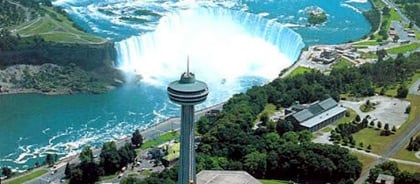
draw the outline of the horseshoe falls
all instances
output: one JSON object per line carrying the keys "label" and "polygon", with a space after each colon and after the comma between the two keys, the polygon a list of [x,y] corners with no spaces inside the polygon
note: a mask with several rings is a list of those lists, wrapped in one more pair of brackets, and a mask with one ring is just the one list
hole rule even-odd
{"label": "horseshoe falls", "polygon": [[[53,0],[53,4],[62,8],[76,24],[92,34],[103,37],[115,42],[115,48],[118,55],[115,62],[116,66],[127,73],[127,77],[143,77],[140,81],[127,84],[106,93],[96,95],[82,94],[51,96],[31,94],[0,95],[0,166],[10,166],[14,170],[25,170],[32,167],[36,162],[42,163],[47,153],[58,154],[60,158],[75,154],[86,145],[99,147],[104,141],[109,141],[129,136],[136,128],[146,128],[169,117],[179,115],[179,108],[170,102],[166,94],[166,85],[171,81],[179,79],[181,73],[186,70],[187,58],[190,57],[190,70],[195,73],[198,79],[206,81],[211,91],[206,102],[196,108],[200,108],[225,101],[235,93],[243,92],[252,86],[263,84],[277,77],[281,70],[293,64],[298,57],[304,45],[325,44],[337,44],[359,39],[371,30],[369,24],[360,12],[371,9],[370,3],[365,0],[356,1],[342,0],[335,1],[291,0],[262,1],[256,0],[132,0]],[[324,24],[308,27],[305,9],[314,6],[324,9],[329,19]]]}
{"label": "horseshoe falls", "polygon": [[265,82],[276,78],[282,69],[290,66],[297,60],[304,45],[302,38],[292,30],[275,21],[271,21],[255,14],[218,7],[197,7],[190,9],[186,9],[171,13],[160,19],[155,31],[138,36],[133,36],[125,40],[116,43],[117,61],[116,66],[126,72],[140,75],[143,82],[165,87],[171,81],[178,78],[178,75],[186,69],[186,58],[190,58],[191,71],[195,72],[198,79],[208,82],[211,93],[209,97],[210,103],[219,102],[228,98],[235,93],[242,91],[255,83],[249,81]]}

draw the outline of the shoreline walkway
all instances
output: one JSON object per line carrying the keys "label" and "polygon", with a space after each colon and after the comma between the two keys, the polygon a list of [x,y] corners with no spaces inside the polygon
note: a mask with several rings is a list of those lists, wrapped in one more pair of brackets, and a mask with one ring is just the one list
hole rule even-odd
{"label": "shoreline walkway", "polygon": [[[142,130],[140,130],[141,135],[143,136],[144,140],[149,140],[157,138],[160,135],[171,131],[178,130],[180,127],[180,117],[171,117],[161,122],[157,123],[150,127],[148,127]],[[196,121],[207,113],[208,111],[213,110],[222,110],[223,106],[225,103],[223,102],[200,110],[195,112],[194,120]],[[131,137],[127,137],[122,140],[127,141]]]}
{"label": "shoreline walkway", "polygon": [[[172,131],[180,129],[180,117],[172,117],[155,124],[150,127],[145,128],[139,131],[143,137],[145,141],[154,139],[163,134]],[[57,181],[64,177],[64,169],[67,163],[71,163],[75,164],[79,162],[78,157],[79,153],[68,157],[61,158],[56,164],[57,170],[56,174],[52,175],[48,172],[43,175],[26,182],[24,183],[32,184],[45,183],[45,181],[54,182],[60,183]],[[196,121],[203,116],[210,110],[219,110],[221,111],[225,102],[217,104],[195,111],[195,115],[194,117],[195,121]],[[14,177],[1,181],[6,183],[29,174],[34,171],[42,169],[46,169],[49,170],[50,168],[46,166],[42,166],[33,170],[22,175],[17,177]],[[118,139],[114,140],[117,146],[123,146],[126,142],[130,142],[131,136],[129,135],[122,139]],[[93,155],[99,155],[101,148],[92,148]]]}

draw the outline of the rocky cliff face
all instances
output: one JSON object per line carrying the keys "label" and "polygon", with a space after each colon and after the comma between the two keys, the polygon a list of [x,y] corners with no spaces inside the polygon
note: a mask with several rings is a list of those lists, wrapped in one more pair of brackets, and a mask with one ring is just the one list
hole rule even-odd
{"label": "rocky cliff face", "polygon": [[69,63],[73,63],[82,68],[89,71],[99,68],[107,67],[112,67],[116,55],[114,47],[114,43],[110,42],[106,42],[102,44],[81,44],[53,43],[49,43],[37,48],[24,49],[17,51],[0,51],[0,66],[7,66],[19,64],[24,64],[41,65],[46,63],[50,63],[60,65],[68,65]]}

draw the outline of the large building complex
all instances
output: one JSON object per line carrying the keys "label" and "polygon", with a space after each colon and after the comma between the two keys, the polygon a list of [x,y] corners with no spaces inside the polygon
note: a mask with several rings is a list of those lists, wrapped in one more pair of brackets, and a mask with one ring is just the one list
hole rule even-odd
{"label": "large building complex", "polygon": [[168,95],[171,101],[178,104],[182,106],[181,118],[180,157],[179,162],[180,164],[178,176],[178,184],[187,184],[196,183],[195,151],[194,134],[194,105],[198,104],[206,100],[209,91],[207,85],[203,82],[195,79],[194,74],[189,72],[189,66],[187,66],[187,72],[182,74],[180,80],[175,81],[169,84],[167,89]]}
{"label": "large building complex", "polygon": [[308,105],[304,105],[296,104],[294,106],[290,107],[286,110],[286,120],[291,121],[295,126],[297,125],[302,129],[306,129],[311,131],[315,131],[320,129],[330,124],[344,116],[346,112],[346,108],[340,106],[333,98],[329,98],[322,101],[318,101]]}

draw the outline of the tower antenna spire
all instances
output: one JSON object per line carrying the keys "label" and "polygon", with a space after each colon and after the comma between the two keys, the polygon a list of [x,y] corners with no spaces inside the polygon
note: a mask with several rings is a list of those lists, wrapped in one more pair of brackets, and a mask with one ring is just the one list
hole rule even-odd
{"label": "tower antenna spire", "polygon": [[189,55],[187,55],[187,76],[190,76],[189,67]]}

